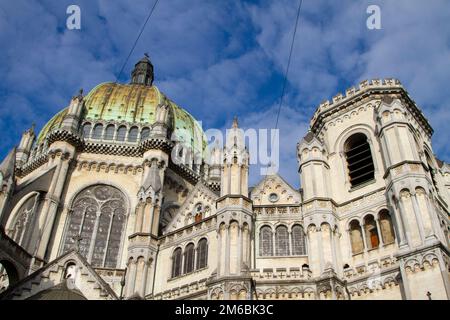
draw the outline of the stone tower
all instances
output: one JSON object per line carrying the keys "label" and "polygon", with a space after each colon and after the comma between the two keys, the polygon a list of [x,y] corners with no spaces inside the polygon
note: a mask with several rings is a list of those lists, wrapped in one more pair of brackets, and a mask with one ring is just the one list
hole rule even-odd
{"label": "stone tower", "polygon": [[218,257],[216,273],[209,282],[208,292],[211,299],[250,299],[252,295],[252,284],[249,272],[251,253],[251,239],[253,220],[252,203],[248,196],[248,167],[249,155],[245,146],[243,130],[239,128],[237,118],[235,118],[231,129],[227,130],[226,143],[223,150],[223,159],[221,179],[221,196],[217,201],[217,219]]}

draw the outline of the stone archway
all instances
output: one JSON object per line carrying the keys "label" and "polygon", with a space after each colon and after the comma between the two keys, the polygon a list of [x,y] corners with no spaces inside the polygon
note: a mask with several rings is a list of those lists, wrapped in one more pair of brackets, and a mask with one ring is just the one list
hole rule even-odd
{"label": "stone archway", "polygon": [[17,269],[13,263],[5,259],[1,259],[3,260],[0,260],[0,293],[4,291],[19,281],[19,273]]}
{"label": "stone archway", "polygon": [[1,263],[0,272],[0,288],[7,284],[9,288],[10,287],[19,281],[27,276],[29,271],[32,256],[10,238],[5,234],[4,230],[0,226],[0,265]]}

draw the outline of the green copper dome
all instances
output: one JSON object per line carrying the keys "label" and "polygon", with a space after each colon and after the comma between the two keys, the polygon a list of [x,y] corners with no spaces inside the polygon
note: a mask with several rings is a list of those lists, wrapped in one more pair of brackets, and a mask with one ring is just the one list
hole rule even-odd
{"label": "green copper dome", "polygon": [[[149,126],[155,122],[156,107],[165,100],[168,102],[172,112],[172,128],[178,139],[182,139],[186,144],[190,144],[194,151],[203,154],[207,143],[203,130],[193,116],[170,100],[154,85],[132,84],[119,84],[111,82],[107,82],[98,85],[94,88],[84,97],[85,103],[85,108],[83,119],[87,121],[89,120],[93,123],[98,122],[110,122],[130,124],[137,124],[143,127],[147,125]],[[54,129],[61,127],[63,119],[67,112],[67,107],[54,116],[42,129],[37,139],[37,144],[41,144],[44,140],[48,133]]]}

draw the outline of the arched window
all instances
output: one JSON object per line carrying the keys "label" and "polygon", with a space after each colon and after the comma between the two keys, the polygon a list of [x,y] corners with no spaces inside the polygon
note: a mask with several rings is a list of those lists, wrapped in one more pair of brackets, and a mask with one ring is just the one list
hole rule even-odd
{"label": "arched window", "polygon": [[83,126],[83,137],[85,138],[89,138],[90,136],[92,127],[90,123],[85,123]]}
{"label": "arched window", "polygon": [[366,243],[369,249],[377,248],[379,245],[379,237],[376,223],[374,217],[371,215],[367,215],[364,219],[364,226],[366,239]]}
{"label": "arched window", "polygon": [[394,242],[395,240],[395,234],[394,232],[392,220],[390,215],[388,211],[386,210],[382,210],[379,214],[381,234],[382,238],[384,244],[389,244]]}
{"label": "arched window", "polygon": [[174,250],[172,258],[172,277],[176,277],[180,275],[181,275],[182,261],[182,252],[181,248],[178,248]]}
{"label": "arched window", "polygon": [[260,256],[273,256],[273,246],[272,229],[268,226],[263,226],[260,230],[259,242],[259,246]]}
{"label": "arched window", "polygon": [[208,248],[207,239],[203,238],[198,242],[197,253],[197,264],[196,269],[201,269],[206,267],[207,265],[208,252]]}
{"label": "arched window", "polygon": [[38,202],[38,194],[36,193],[30,197],[22,204],[17,212],[14,216],[11,224],[7,233],[9,237],[13,239],[15,242],[23,247],[26,247],[28,240],[31,235],[33,226],[32,222],[33,218]]}
{"label": "arched window", "polygon": [[184,254],[184,273],[186,274],[191,272],[194,271],[194,256],[195,254],[194,245],[195,244],[191,243],[186,246]]}
{"label": "arched window", "polygon": [[139,132],[137,127],[132,127],[129,132],[128,137],[128,142],[135,142],[137,141],[138,133]]}
{"label": "arched window", "polygon": [[94,128],[92,136],[93,139],[101,139],[103,134],[103,125],[101,124],[96,124],[94,127]]}
{"label": "arched window", "polygon": [[124,230],[127,210],[126,199],[123,193],[116,188],[106,185],[95,185],[81,191],[75,198],[70,213],[64,242],[63,251],[66,252],[74,248],[76,240],[81,239],[78,245],[80,254],[84,256],[93,266],[98,267],[116,268],[122,237]]}
{"label": "arched window", "polygon": [[306,253],[305,236],[303,228],[299,225],[296,225],[292,227],[292,234],[291,232],[292,240],[292,254],[295,255],[305,255]]}
{"label": "arched window", "polygon": [[280,226],[276,228],[276,255],[279,256],[285,256],[289,255],[289,237],[288,230],[286,226]]}
{"label": "arched window", "polygon": [[374,165],[371,152],[370,146],[365,135],[361,133],[357,133],[348,138],[345,144],[345,153],[350,181],[352,187],[357,186],[374,179]]}
{"label": "arched window", "polygon": [[143,140],[149,137],[150,131],[151,130],[147,127],[144,127],[141,132],[141,140]]}
{"label": "arched window", "polygon": [[127,130],[126,126],[120,126],[117,133],[116,140],[119,141],[125,141],[126,134]]}
{"label": "arched window", "polygon": [[115,126],[112,124],[111,124],[107,126],[105,130],[105,134],[104,139],[107,140],[113,140],[115,131]]}
{"label": "arched window", "polygon": [[362,236],[362,231],[359,223],[357,220],[353,220],[350,224],[350,236],[352,251],[353,254],[357,254],[362,252],[364,249],[364,244]]}

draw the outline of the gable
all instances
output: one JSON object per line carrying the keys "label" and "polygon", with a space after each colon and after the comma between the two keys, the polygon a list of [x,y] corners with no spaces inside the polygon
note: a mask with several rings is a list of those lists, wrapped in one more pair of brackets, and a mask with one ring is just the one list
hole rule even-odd
{"label": "gable", "polygon": [[[269,205],[292,204],[300,204],[301,200],[300,193],[293,188],[283,179],[277,174],[265,177],[262,181],[260,181],[256,187],[252,189],[250,197],[253,201],[253,205]],[[272,201],[268,198],[274,195]]]}
{"label": "gable", "polygon": [[202,220],[216,213],[215,202],[218,196],[213,192],[200,181],[199,181],[180,208],[174,212],[172,221],[167,226],[164,230],[163,234],[174,231],[195,222],[195,215],[201,213]]}
{"label": "gable", "polygon": [[[41,295],[46,295],[53,290],[59,291],[67,285],[73,294],[82,296],[89,300],[115,300],[119,298],[110,287],[95,271],[79,253],[75,251],[71,251],[66,254],[56,259],[20,281],[12,287],[8,289],[0,295],[0,300],[22,300],[37,297]],[[69,280],[65,280],[68,274],[70,274]]]}

